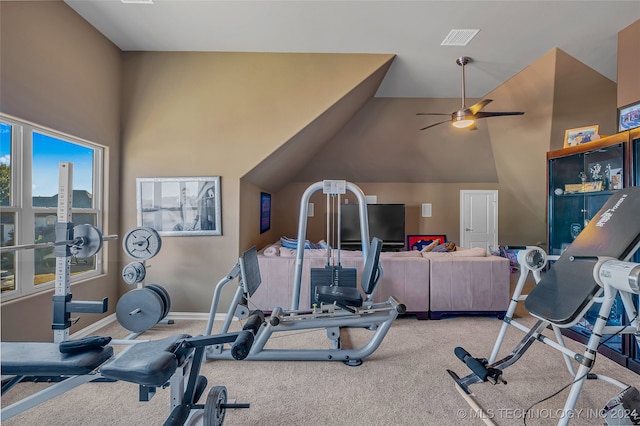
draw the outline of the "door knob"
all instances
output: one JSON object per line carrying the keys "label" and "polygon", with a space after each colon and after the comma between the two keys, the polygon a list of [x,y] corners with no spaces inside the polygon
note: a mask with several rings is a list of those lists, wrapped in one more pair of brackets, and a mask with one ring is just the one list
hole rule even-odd
{"label": "door knob", "polygon": [[465,231],[473,231],[473,230],[469,228],[465,228]]}

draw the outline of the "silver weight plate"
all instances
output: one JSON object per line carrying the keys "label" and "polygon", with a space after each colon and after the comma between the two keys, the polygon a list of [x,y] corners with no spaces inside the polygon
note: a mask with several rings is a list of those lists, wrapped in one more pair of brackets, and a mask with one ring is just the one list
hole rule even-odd
{"label": "silver weight plate", "polygon": [[91,257],[101,250],[103,241],[102,234],[98,229],[91,225],[84,224],[74,226],[73,231],[73,235],[74,239],[81,239],[82,243],[78,245],[72,245],[70,248],[71,254],[76,257],[82,259]]}
{"label": "silver weight plate", "polygon": [[123,240],[123,248],[128,255],[133,258],[139,260],[147,260],[155,256],[161,250],[161,237],[155,229],[148,227],[137,227],[128,231]]}
{"label": "silver weight plate", "polygon": [[162,318],[163,320],[167,316],[170,310],[171,304],[170,297],[168,293],[162,286],[155,284],[149,284],[144,287],[156,292],[160,296],[163,301],[164,307],[165,307],[164,312]]}
{"label": "silver weight plate", "polygon": [[162,318],[165,307],[163,302],[159,295],[154,291],[146,288],[138,288],[130,291],[124,294],[119,300],[116,307],[116,316],[119,323],[125,328],[133,332],[142,332],[156,325]]}
{"label": "silver weight plate", "polygon": [[125,283],[129,285],[136,284],[143,281],[146,275],[146,269],[143,263],[139,262],[131,262],[124,267],[122,271],[122,277]]}

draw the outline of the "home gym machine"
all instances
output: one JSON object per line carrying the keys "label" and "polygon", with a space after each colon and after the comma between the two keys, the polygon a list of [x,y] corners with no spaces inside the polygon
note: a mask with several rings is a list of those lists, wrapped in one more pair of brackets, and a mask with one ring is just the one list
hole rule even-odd
{"label": "home gym machine", "polygon": [[[518,253],[521,275],[490,358],[475,358],[461,347],[455,348],[454,354],[471,369],[471,374],[461,378],[454,372],[447,369],[462,396],[483,418],[488,425],[493,423],[468,387],[474,384],[485,382],[507,384],[503,377],[503,370],[516,362],[533,343],[539,341],[561,352],[573,381],[570,385],[570,391],[558,421],[558,425],[567,425],[571,419],[578,417],[575,406],[585,381],[589,379],[601,379],[624,390],[608,402],[600,413],[608,425],[640,424],[640,394],[636,388],[599,374],[591,373],[599,346],[604,342],[604,335],[631,334],[640,339],[640,319],[632,296],[640,294],[640,264],[629,261],[640,247],[640,187],[632,187],[615,192],[574,241],[558,258],[544,275],[539,274],[547,260],[543,251],[538,248],[528,247]],[[580,321],[595,303],[600,303],[598,315],[583,353],[574,352],[564,344],[560,329],[572,327]],[[520,343],[506,357],[495,361],[509,324],[527,333]],[[607,325],[613,304],[619,294],[628,318],[628,324],[623,326]],[[512,319],[517,301],[524,301],[524,306],[537,321],[530,329]],[[527,295],[521,295],[527,272],[532,272],[537,283]],[[555,334],[555,341],[542,333],[549,327]],[[572,362],[577,362],[577,370],[573,368]]]}
{"label": "home gym machine", "polygon": [[[164,425],[203,424],[207,426],[222,425],[227,408],[248,408],[250,404],[228,404],[225,386],[211,386],[205,404],[197,403],[207,387],[207,379],[199,374],[206,346],[232,343],[231,359],[244,359],[248,354],[259,325],[264,319],[257,314],[250,318],[242,331],[211,336],[192,337],[183,333],[155,341],[131,340],[116,341],[106,336],[93,336],[75,340],[69,340],[69,329],[72,324],[70,312],[103,313],[107,311],[108,301],[106,297],[101,302],[84,302],[72,301],[70,281],[70,256],[85,258],[95,255],[100,249],[104,240],[116,239],[117,236],[102,237],[100,231],[87,225],[72,226],[71,220],[73,163],[61,163],[56,230],[56,242],[30,245],[5,247],[2,251],[31,249],[53,245],[56,258],[56,277],[53,301],[53,318],[54,342],[1,342],[0,369],[2,376],[2,395],[23,381],[47,381],[53,384],[10,405],[1,407],[0,419],[7,420],[82,384],[103,379],[127,381],[139,385],[139,401],[149,401],[158,387],[170,386],[171,412]],[[115,356],[113,347],[116,343],[129,346]]]}
{"label": "home gym machine", "polygon": [[[397,316],[405,312],[405,306],[392,297],[381,303],[373,303],[373,296],[382,273],[379,263],[382,241],[376,238],[369,243],[367,212],[364,194],[356,185],[343,181],[321,181],[311,185],[303,194],[301,202],[298,235],[297,258],[291,311],[275,306],[269,318],[259,329],[247,360],[294,360],[341,361],[350,366],[358,366],[378,348]],[[357,287],[340,286],[340,265],[327,265],[329,273],[319,274],[329,279],[315,286],[313,293],[319,303],[307,310],[298,310],[302,275],[308,203],[311,194],[321,189],[327,196],[327,207],[329,211],[330,197],[338,197],[348,190],[355,194],[360,206],[360,217],[364,263],[361,284],[364,298]],[[249,312],[242,302],[253,295],[261,283],[261,279],[256,249],[253,247],[242,254],[228,275],[219,281],[215,289],[205,335],[211,335],[221,293],[226,285],[238,279],[238,285],[223,323],[221,333],[227,333],[234,315],[241,318]],[[264,347],[274,333],[306,330],[325,329],[332,347],[328,349],[269,349]],[[368,343],[359,348],[349,349],[341,347],[340,330],[347,327],[357,327],[374,331]],[[230,354],[223,344],[208,348],[207,359],[228,359]]]}

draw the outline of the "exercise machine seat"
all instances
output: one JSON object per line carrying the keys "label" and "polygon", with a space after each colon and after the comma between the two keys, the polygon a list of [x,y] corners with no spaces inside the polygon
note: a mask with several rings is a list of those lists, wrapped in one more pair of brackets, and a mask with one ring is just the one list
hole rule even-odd
{"label": "exercise machine seat", "polygon": [[29,376],[69,376],[89,374],[113,356],[113,347],[107,346],[86,351],[70,354],[61,353],[59,344],[55,343],[29,342],[2,342],[0,354],[1,374],[6,375]]}
{"label": "exercise machine seat", "polygon": [[169,380],[183,359],[179,347],[183,340],[192,336],[185,334],[179,334],[162,339],[135,344],[113,360],[100,368],[102,376],[112,379],[126,381],[146,386],[162,386]]}
{"label": "exercise machine seat", "polygon": [[630,187],[614,193],[568,248],[550,268],[528,295],[525,301],[525,307],[532,315],[560,326],[570,326],[580,319],[580,315],[600,290],[593,276],[594,265],[597,261],[597,256],[625,259],[635,248],[640,241],[640,223],[638,219],[640,210],[640,187]]}

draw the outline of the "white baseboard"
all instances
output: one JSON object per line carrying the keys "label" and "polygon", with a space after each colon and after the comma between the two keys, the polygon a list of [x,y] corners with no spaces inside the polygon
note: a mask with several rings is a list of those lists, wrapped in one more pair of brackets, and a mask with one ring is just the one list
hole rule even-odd
{"label": "white baseboard", "polygon": [[[117,320],[116,315],[112,314],[70,335],[70,339],[77,339],[91,335],[100,329],[108,325]],[[165,319],[172,320],[188,320],[186,321],[197,320],[208,321],[209,317],[209,313],[187,312],[170,312]],[[222,313],[218,313],[215,317],[215,321],[224,321],[226,314]],[[233,321],[238,321],[237,317],[233,316]]]}

